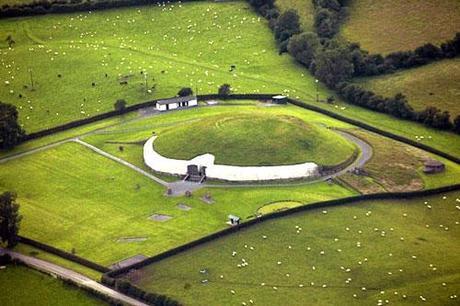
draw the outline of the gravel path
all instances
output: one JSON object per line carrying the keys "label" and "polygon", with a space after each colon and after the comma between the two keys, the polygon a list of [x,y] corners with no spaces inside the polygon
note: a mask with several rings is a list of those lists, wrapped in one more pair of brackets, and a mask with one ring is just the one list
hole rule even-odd
{"label": "gravel path", "polygon": [[81,286],[89,288],[101,293],[114,299],[130,305],[141,306],[147,306],[147,305],[101,284],[83,275],[71,270],[62,267],[49,262],[15,252],[0,248],[0,252],[8,253],[12,257],[22,262],[26,265],[46,273],[59,276],[60,278],[72,281]]}

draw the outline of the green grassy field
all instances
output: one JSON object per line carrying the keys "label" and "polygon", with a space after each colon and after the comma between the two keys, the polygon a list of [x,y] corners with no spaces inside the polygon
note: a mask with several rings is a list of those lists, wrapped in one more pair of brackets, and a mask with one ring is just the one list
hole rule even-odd
{"label": "green grassy field", "polygon": [[276,0],[275,5],[279,8],[281,12],[285,11],[289,9],[295,9],[299,15],[302,27],[304,31],[313,31],[313,22],[314,16],[313,18],[314,9],[312,1],[308,0]]}
{"label": "green grassy field", "polygon": [[[349,132],[362,139],[372,146],[373,151],[373,155],[364,167],[366,175],[357,175],[348,173],[340,177],[343,180],[357,190],[363,193],[386,192],[395,192],[419,190],[425,188],[433,188],[445,185],[457,183],[460,172],[460,165],[416,148],[410,146],[400,142],[358,129],[349,130]],[[431,174],[427,174],[423,173],[423,162],[429,159],[435,159],[445,163],[445,171],[441,173]]]}
{"label": "green grassy field", "polygon": [[41,305],[45,306],[56,305],[106,305],[108,304],[88,294],[82,290],[66,284],[61,281],[49,276],[23,266],[18,266],[10,265],[0,271],[0,304],[6,306],[12,305],[16,306]]}
{"label": "green grassy field", "polygon": [[[79,145],[70,143],[52,149],[31,155],[3,164],[0,170],[0,191],[9,190],[17,192],[23,216],[21,234],[67,251],[75,250],[77,255],[102,264],[107,265],[136,254],[153,255],[226,227],[227,214],[236,214],[246,219],[255,214],[258,208],[271,201],[291,199],[305,203],[350,195],[354,193],[338,185],[322,183],[305,186],[270,188],[241,188],[229,190],[223,188],[203,189],[194,193],[193,197],[166,197],[164,188],[131,170],[96,154]],[[148,219],[154,213],[167,215],[174,218],[166,222],[159,222]],[[214,204],[210,205],[200,199],[209,190],[214,200]],[[130,242],[123,242],[122,238],[141,237],[146,241]],[[189,211],[182,211],[177,206],[181,202],[193,208]],[[47,220],[45,227],[42,220]],[[17,177],[23,178],[18,182]]]}
{"label": "green grassy field", "polygon": [[[199,155],[210,153],[214,155],[216,164],[221,164],[247,166],[297,164],[307,162],[313,162],[324,165],[334,165],[346,160],[351,157],[355,149],[353,145],[339,135],[324,128],[308,124],[297,117],[240,112],[233,112],[178,126],[176,125],[160,133],[154,144],[156,151],[166,157],[178,159],[191,159]],[[338,148],[333,155],[325,155],[324,151],[334,147]]]}
{"label": "green grassy field", "polygon": [[460,228],[459,223],[459,192],[444,195],[410,200],[373,201],[332,208],[315,210],[265,222],[151,265],[131,274],[130,278],[143,288],[169,295],[188,305],[230,304],[251,305],[251,300],[258,305],[284,305],[298,301],[305,305],[333,305],[339,301],[343,305],[382,305],[388,302],[400,305],[412,305],[420,303],[424,300],[431,305],[457,305],[459,300],[450,297],[458,294],[460,288],[459,249]]}
{"label": "green grassy field", "polygon": [[404,1],[382,0],[378,1],[366,0],[352,0],[349,5],[349,18],[342,27],[341,34],[347,39],[353,42],[359,42],[364,49],[374,53],[381,53],[386,54],[391,52],[411,50],[426,43],[439,44],[454,37],[455,33],[459,31],[460,17],[460,2],[456,0],[445,0],[441,1],[431,0],[418,1],[416,0]]}
{"label": "green grassy field", "polygon": [[410,105],[417,110],[421,110],[428,106],[434,106],[451,113],[452,118],[460,114],[460,105],[458,102],[460,99],[460,89],[457,87],[460,82],[460,59],[456,58],[437,62],[424,66],[413,69],[399,71],[393,74],[357,80],[357,83],[378,94],[385,96],[392,96],[400,92],[407,96]]}
{"label": "green grassy field", "polygon": [[[316,93],[314,79],[287,54],[279,56],[271,33],[267,26],[267,22],[252,12],[245,2],[217,3],[201,3],[173,4],[163,7],[156,6],[118,9],[88,13],[63,14],[0,20],[0,32],[12,34],[16,42],[13,50],[8,50],[4,41],[1,50],[0,80],[4,89],[0,91],[0,100],[16,104],[20,109],[20,119],[27,131],[31,132],[112,109],[114,101],[119,98],[124,98],[131,104],[157,97],[173,96],[182,86],[190,86],[200,93],[216,92],[221,83],[230,83],[236,92],[281,92],[312,104]],[[421,134],[434,136],[425,143],[460,156],[460,148],[450,146],[458,137],[451,133],[433,130],[414,123],[401,121],[388,116],[339,102],[335,105],[317,104],[322,107],[413,139]],[[319,98],[325,98],[332,93],[319,85]],[[144,76],[147,72],[148,87],[157,84],[152,93],[146,91]],[[31,87],[29,67],[34,80],[34,91]],[[128,85],[120,85],[121,77],[128,80]],[[237,66],[233,72],[228,71],[231,65]]]}

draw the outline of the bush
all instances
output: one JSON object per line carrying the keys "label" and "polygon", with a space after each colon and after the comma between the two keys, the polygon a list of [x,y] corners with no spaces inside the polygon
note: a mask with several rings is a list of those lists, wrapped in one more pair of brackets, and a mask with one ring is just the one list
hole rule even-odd
{"label": "bush", "polygon": [[127,104],[125,100],[123,99],[119,99],[114,103],[114,107],[115,111],[122,112],[126,109],[126,104]]}
{"label": "bush", "polygon": [[220,86],[218,90],[218,94],[221,95],[227,95],[231,94],[231,86],[228,84],[224,84]]}
{"label": "bush", "polygon": [[321,45],[318,37],[315,33],[309,32],[303,32],[303,33],[292,36],[288,43],[287,48],[288,52],[299,62],[303,64],[308,68],[309,68],[312,62],[315,58],[316,53],[318,49]]}
{"label": "bush", "polygon": [[16,106],[6,103],[0,102],[0,149],[10,149],[17,145],[17,144],[21,142],[25,134],[25,132],[19,124],[18,119],[18,112]]}
{"label": "bush", "polygon": [[193,95],[193,91],[192,89],[188,87],[183,87],[185,88],[180,89],[177,95],[180,97],[184,97]]}

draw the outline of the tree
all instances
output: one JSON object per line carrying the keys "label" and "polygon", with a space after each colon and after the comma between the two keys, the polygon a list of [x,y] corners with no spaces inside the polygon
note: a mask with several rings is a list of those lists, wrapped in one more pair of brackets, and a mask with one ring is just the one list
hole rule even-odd
{"label": "tree", "polygon": [[460,115],[457,115],[453,122],[454,122],[454,124],[453,129],[455,133],[460,134]]}
{"label": "tree", "polygon": [[224,84],[220,86],[218,90],[218,94],[221,95],[229,95],[231,92],[231,88],[230,84]]}
{"label": "tree", "polygon": [[184,88],[180,89],[177,95],[181,97],[183,97],[193,95],[193,90],[191,88],[187,87],[182,87]]}
{"label": "tree", "polygon": [[22,218],[19,214],[19,205],[16,201],[16,194],[9,192],[5,192],[0,195],[0,242],[4,243],[6,242],[8,247],[14,247],[18,242],[18,235],[20,224]]}
{"label": "tree", "polygon": [[21,127],[18,122],[18,112],[15,106],[7,103],[0,102],[0,149],[10,149],[20,142],[25,133],[25,132]]}
{"label": "tree", "polygon": [[126,108],[126,106],[127,102],[123,99],[118,99],[114,104],[114,109],[119,112],[123,112]]}
{"label": "tree", "polygon": [[16,43],[11,34],[9,34],[6,39],[7,40],[5,40],[10,48]]}
{"label": "tree", "polygon": [[303,64],[308,68],[311,64],[314,59],[316,52],[320,45],[319,37],[315,33],[309,32],[303,32],[303,33],[292,36],[288,44],[287,48],[289,53],[298,61]]}
{"label": "tree", "polygon": [[342,46],[332,48],[328,48],[323,51],[318,53],[315,59],[315,63],[314,72],[318,79],[324,82],[328,87],[333,88],[338,84],[347,80],[350,79],[354,71],[354,67],[350,57],[349,50]]}
{"label": "tree", "polygon": [[277,23],[275,27],[275,37],[280,43],[289,39],[292,35],[297,34],[301,32],[299,16],[296,10],[290,9],[282,13],[279,17]]}

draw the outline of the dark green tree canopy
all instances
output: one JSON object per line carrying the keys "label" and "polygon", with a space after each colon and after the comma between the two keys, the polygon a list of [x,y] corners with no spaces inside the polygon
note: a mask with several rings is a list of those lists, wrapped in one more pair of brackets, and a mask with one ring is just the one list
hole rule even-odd
{"label": "dark green tree canopy", "polygon": [[0,242],[7,243],[7,247],[14,247],[18,242],[18,235],[20,224],[22,218],[19,214],[19,204],[16,203],[16,194],[9,192],[5,192],[0,195]]}
{"label": "dark green tree canopy", "polygon": [[114,104],[114,109],[117,111],[121,112],[125,110],[127,102],[123,99],[118,99]]}
{"label": "dark green tree canopy", "polygon": [[25,133],[25,131],[21,127],[18,122],[18,112],[16,106],[6,103],[0,102],[0,149],[10,149],[20,142]]}
{"label": "dark green tree canopy", "polygon": [[193,95],[193,90],[189,87],[185,87],[181,89],[180,89],[178,93],[178,96],[183,97]]}
{"label": "dark green tree canopy", "polygon": [[231,92],[231,88],[230,84],[224,84],[220,86],[218,92],[219,95],[229,95]]}
{"label": "dark green tree canopy", "polygon": [[318,37],[315,33],[309,32],[303,32],[303,33],[292,36],[288,44],[288,52],[297,59],[296,60],[303,64],[308,68],[311,64],[315,57],[315,53],[320,46],[320,42]]}

